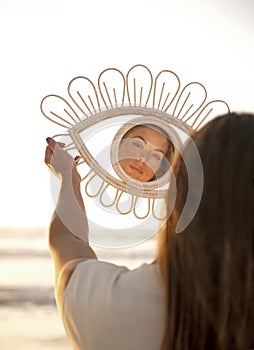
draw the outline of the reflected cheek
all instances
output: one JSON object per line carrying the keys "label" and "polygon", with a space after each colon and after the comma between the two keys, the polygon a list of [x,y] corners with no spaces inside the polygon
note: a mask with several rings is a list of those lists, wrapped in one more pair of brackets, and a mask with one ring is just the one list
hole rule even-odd
{"label": "reflected cheek", "polygon": [[147,174],[154,175],[154,169],[148,164],[144,163],[144,169]]}
{"label": "reflected cheek", "polygon": [[119,160],[119,164],[120,164],[123,170],[126,170],[129,165],[129,160],[124,158]]}
{"label": "reflected cheek", "polygon": [[145,164],[147,164],[147,168],[148,166],[154,174],[157,172],[161,165],[161,161],[157,162],[159,161],[152,162],[154,161],[150,161],[149,163],[149,161]]}
{"label": "reflected cheek", "polygon": [[161,161],[158,165],[158,163],[153,166],[152,167],[152,168],[155,174],[157,171],[158,171],[161,165]]}

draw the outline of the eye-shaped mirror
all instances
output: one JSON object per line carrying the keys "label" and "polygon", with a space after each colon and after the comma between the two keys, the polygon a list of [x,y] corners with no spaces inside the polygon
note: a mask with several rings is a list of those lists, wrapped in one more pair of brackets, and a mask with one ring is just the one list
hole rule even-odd
{"label": "eye-shaped mirror", "polygon": [[[143,65],[135,65],[125,74],[114,68],[108,68],[99,74],[97,87],[89,78],[81,76],[72,79],[68,86],[69,100],[57,95],[49,95],[43,98],[41,105],[41,110],[45,117],[60,126],[65,128],[65,133],[55,135],[56,140],[67,135],[66,150],[74,155],[80,154],[82,158],[78,166],[84,183],[83,187],[87,196],[98,200],[98,204],[107,211],[114,207],[118,214],[126,215],[133,213],[136,218],[141,219],[147,218],[151,214],[156,219],[161,219],[155,209],[157,201],[167,198],[172,166],[177,152],[181,152],[183,142],[194,132],[215,116],[229,112],[228,104],[221,100],[206,102],[207,94],[205,87],[197,82],[190,83],[181,88],[180,79],[175,73],[169,70],[163,70],[156,75],[155,80],[149,69]],[[138,206],[140,201],[146,201],[146,208],[145,213],[138,213]],[[94,188],[92,193],[88,187]],[[127,201],[122,200],[127,195]]]}

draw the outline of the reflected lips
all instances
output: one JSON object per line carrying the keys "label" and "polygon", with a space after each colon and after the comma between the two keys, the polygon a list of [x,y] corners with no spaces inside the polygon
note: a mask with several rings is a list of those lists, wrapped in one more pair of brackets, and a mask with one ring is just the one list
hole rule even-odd
{"label": "reflected lips", "polygon": [[141,174],[143,174],[144,170],[143,168],[135,164],[131,164],[130,167],[131,169],[135,170]]}

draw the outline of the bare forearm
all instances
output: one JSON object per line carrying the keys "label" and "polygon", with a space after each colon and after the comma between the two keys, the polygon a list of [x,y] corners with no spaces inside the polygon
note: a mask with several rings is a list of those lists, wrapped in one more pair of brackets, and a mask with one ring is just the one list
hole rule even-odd
{"label": "bare forearm", "polygon": [[71,276],[77,265],[81,261],[93,258],[97,258],[95,253],[89,245],[88,238],[88,223],[83,201],[80,190],[80,176],[77,170],[75,161],[67,152],[62,149],[63,144],[55,142],[52,138],[47,138],[48,145],[45,152],[45,162],[53,173],[59,176],[62,180],[56,208],[52,216],[49,228],[49,246],[52,257],[54,261],[55,269],[55,280],[56,300],[58,305],[61,307],[65,289]]}
{"label": "bare forearm", "polygon": [[49,228],[49,245],[52,257],[54,261],[56,276],[59,274],[64,265],[68,263],[73,260],[79,259],[83,259],[83,260],[95,258],[96,260],[96,255],[91,247],[90,247],[88,242],[81,240],[68,231],[63,225],[61,221],[58,216],[54,214],[51,221]]}
{"label": "bare forearm", "polygon": [[89,229],[83,201],[80,191],[80,179],[77,173],[72,174],[74,175],[63,176],[61,187],[56,208],[53,214],[49,228],[49,246],[55,264],[56,274],[58,274],[64,265],[74,259],[83,259],[96,258],[96,256],[88,242],[88,233]]}

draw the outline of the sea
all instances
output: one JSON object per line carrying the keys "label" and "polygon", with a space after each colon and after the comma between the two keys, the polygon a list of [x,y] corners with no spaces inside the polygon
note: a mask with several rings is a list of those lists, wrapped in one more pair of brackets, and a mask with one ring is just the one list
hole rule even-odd
{"label": "sea", "polygon": [[[0,349],[7,350],[71,350],[72,348],[66,336],[61,322],[57,312],[54,295],[54,270],[52,260],[48,250],[47,241],[47,228],[21,228],[1,227],[0,232]],[[150,263],[156,258],[156,239],[152,237],[143,242],[127,247],[120,244],[121,249],[93,246],[99,259],[134,269],[144,263]],[[111,232],[103,231],[99,232],[99,237],[106,237]]]}

